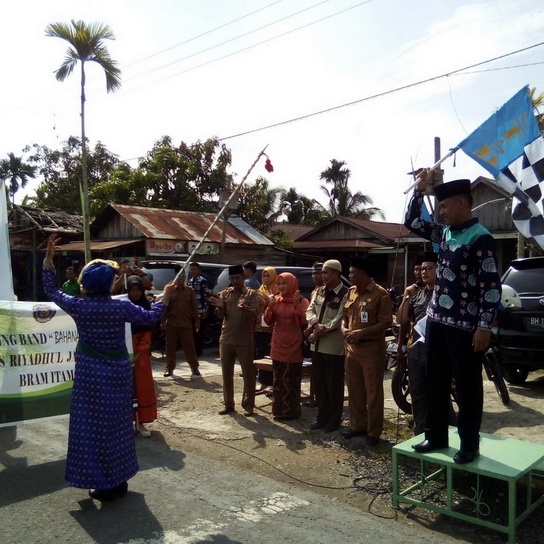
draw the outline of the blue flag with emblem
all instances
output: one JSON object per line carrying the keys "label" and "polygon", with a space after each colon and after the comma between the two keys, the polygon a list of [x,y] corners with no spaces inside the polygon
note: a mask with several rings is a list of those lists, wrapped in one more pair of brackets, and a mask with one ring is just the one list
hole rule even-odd
{"label": "blue flag with emblem", "polygon": [[517,93],[477,129],[457,146],[493,175],[495,181],[513,197],[512,216],[515,225],[521,233],[544,249],[544,142],[534,115],[528,85]]}

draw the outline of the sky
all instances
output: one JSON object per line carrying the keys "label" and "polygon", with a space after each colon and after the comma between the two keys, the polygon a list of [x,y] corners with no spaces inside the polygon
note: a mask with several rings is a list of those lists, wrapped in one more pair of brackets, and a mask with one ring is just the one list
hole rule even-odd
{"label": "sky", "polygon": [[[333,159],[344,161],[351,172],[350,189],[368,194],[390,222],[401,222],[407,198],[403,193],[411,182],[411,168],[434,164],[434,138],[440,136],[442,155],[461,141],[526,84],[544,93],[544,45],[530,48],[544,41],[544,3],[540,0],[442,0],[196,0],[28,0],[3,6],[4,23],[0,39],[3,73],[0,106],[0,157],[12,152],[21,157],[24,146],[36,143],[59,149],[68,136],[80,134],[79,76],[75,73],[60,84],[53,74],[64,58],[67,42],[44,35],[48,23],[79,19],[109,24],[117,39],[105,43],[122,71],[122,89],[107,95],[103,73],[98,65],[87,65],[86,132],[92,146],[98,141],[133,166],[165,134],[175,141],[189,143],[215,136],[223,139],[234,155],[231,171],[239,182],[264,146],[275,168],[268,174],[261,159],[247,181],[264,175],[273,187],[296,190],[326,204],[319,177]],[[487,174],[461,151],[444,163],[445,181]]]}

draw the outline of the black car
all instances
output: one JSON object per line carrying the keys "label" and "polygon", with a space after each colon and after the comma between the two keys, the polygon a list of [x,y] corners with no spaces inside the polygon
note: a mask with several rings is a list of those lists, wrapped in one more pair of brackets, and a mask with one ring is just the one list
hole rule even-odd
{"label": "black car", "polygon": [[[312,276],[312,267],[275,266],[274,268],[278,274],[284,272],[288,272],[292,274],[297,278],[300,292],[303,296],[309,300],[312,292],[315,286]],[[229,287],[229,282],[228,269],[225,269],[218,277],[216,286],[213,290],[215,294],[228,287]],[[257,269],[256,276],[261,284],[261,275],[265,267],[259,267]],[[346,278],[342,276],[342,280],[346,286],[350,286],[350,284]]]}
{"label": "black car", "polygon": [[499,354],[506,380],[512,384],[519,384],[525,381],[530,371],[544,369],[544,257],[534,257],[514,260],[502,278],[503,290],[502,300],[505,307],[498,311],[497,318],[493,328],[493,339]]}
{"label": "black car", "polygon": [[[186,263],[182,261],[154,260],[142,261],[142,270],[147,274],[152,276],[154,290],[158,291],[162,291],[167,283],[173,280],[178,269]],[[228,265],[215,263],[200,263],[201,275],[207,279],[211,290],[215,285],[220,274]],[[187,269],[187,276],[189,276],[189,272]]]}

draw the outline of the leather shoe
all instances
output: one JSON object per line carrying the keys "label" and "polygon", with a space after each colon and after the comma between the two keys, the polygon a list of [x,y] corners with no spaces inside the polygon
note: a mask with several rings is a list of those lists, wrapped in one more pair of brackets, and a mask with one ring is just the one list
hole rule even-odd
{"label": "leather shoe", "polygon": [[378,444],[380,440],[380,438],[375,436],[370,436],[370,435],[365,438],[364,444],[370,446],[374,446]]}
{"label": "leather shoe", "polygon": [[316,430],[321,429],[325,427],[325,425],[324,423],[316,422],[310,426],[310,430]]}
{"label": "leather shoe", "polygon": [[460,464],[465,464],[473,461],[477,457],[479,456],[479,450],[465,450],[461,449],[454,455],[453,459],[455,463]]}
{"label": "leather shoe", "polygon": [[173,376],[173,372],[168,370],[164,372],[163,376],[165,377],[169,377]]}
{"label": "leather shoe", "polygon": [[250,417],[254,416],[254,413],[255,412],[247,410],[249,411],[245,411],[243,415],[246,417]]}
{"label": "leather shoe", "polygon": [[339,425],[337,425],[333,423],[330,423],[324,426],[323,430],[326,434],[327,433],[333,432],[339,429]]}
{"label": "leather shoe", "polygon": [[412,445],[412,448],[416,451],[420,453],[425,453],[433,451],[439,449],[447,448],[448,444],[437,443],[427,439],[419,444]]}
{"label": "leather shoe", "polygon": [[113,492],[120,497],[123,497],[127,495],[128,491],[128,484],[126,481],[114,488],[113,487]]}
{"label": "leather shoe", "polygon": [[235,411],[234,408],[226,408],[218,412],[219,415],[225,415],[231,413]]}
{"label": "leather shoe", "polygon": [[357,431],[350,429],[341,432],[342,437],[346,439],[350,439],[357,436],[364,436],[367,434],[366,431]]}
{"label": "leather shoe", "polygon": [[91,489],[88,493],[91,498],[103,502],[109,502],[115,500],[115,488],[113,489],[107,489],[103,490],[99,489]]}

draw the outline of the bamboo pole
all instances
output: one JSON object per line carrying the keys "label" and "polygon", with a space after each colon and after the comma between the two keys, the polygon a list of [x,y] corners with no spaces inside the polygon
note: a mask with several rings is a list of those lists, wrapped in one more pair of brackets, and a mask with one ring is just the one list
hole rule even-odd
{"label": "bamboo pole", "polygon": [[193,259],[199,248],[201,247],[208,235],[218,222],[227,208],[233,198],[240,190],[259,160],[265,153],[265,151],[268,146],[268,143],[258,155],[239,184],[234,190],[226,201],[214,220],[203,235],[187,259],[184,265],[175,277],[173,281],[177,281],[180,275],[185,271],[189,264]]}

